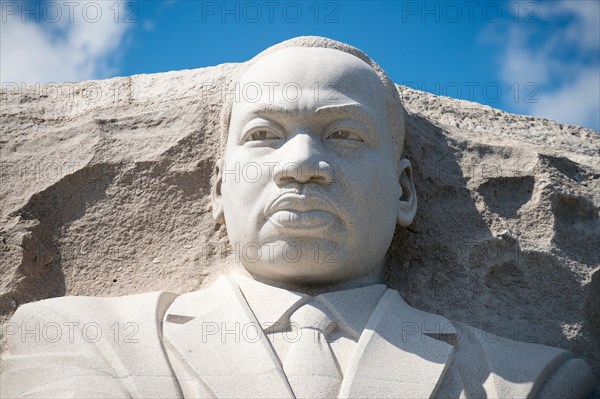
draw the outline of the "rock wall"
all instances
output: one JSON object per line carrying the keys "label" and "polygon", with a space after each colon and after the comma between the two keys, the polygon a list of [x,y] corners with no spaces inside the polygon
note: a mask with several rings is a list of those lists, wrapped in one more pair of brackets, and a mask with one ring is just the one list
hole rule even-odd
{"label": "rock wall", "polygon": [[[0,322],[7,320],[19,304],[61,295],[113,296],[156,290],[187,292],[206,285],[227,267],[227,241],[222,230],[214,226],[209,207],[210,177],[218,151],[218,127],[223,91],[213,89],[229,80],[238,64],[226,64],[211,68],[3,91],[0,114]],[[585,358],[600,376],[600,159],[600,134],[596,131],[538,118],[514,115],[474,103],[436,96],[398,86],[408,113],[406,153],[414,164],[419,203],[418,217],[408,229],[399,229],[389,253],[388,284],[399,290],[410,304],[509,338],[567,348]]]}

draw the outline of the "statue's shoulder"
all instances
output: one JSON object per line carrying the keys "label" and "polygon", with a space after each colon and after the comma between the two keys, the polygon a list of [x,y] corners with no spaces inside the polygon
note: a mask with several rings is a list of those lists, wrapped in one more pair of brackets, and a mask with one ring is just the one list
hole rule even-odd
{"label": "statue's shoulder", "polygon": [[158,339],[154,336],[165,312],[178,295],[167,292],[152,292],[142,294],[114,297],[99,297],[73,296],[57,297],[21,305],[4,327],[7,352],[15,354],[39,354],[43,352],[56,352],[82,350],[107,343],[112,347],[144,339],[151,343]]}
{"label": "statue's shoulder", "polygon": [[422,339],[441,340],[453,346],[451,361],[438,392],[438,397],[485,397],[560,398],[587,398],[594,390],[595,380],[590,368],[584,360],[577,358],[572,352],[559,348],[508,339],[484,330],[455,321],[451,321],[442,316],[422,311],[407,304],[395,290],[388,288],[386,306],[386,316],[400,319],[403,324],[402,328],[414,335],[418,330],[423,334]]}
{"label": "statue's shoulder", "polygon": [[133,321],[154,319],[166,310],[178,295],[170,292],[152,292],[139,294],[114,297],[68,296],[52,298],[24,304],[19,307],[11,319],[11,323],[26,323],[37,322],[41,323],[58,322],[68,322],[72,323],[89,321],[97,323],[109,320],[115,321],[129,319]]}
{"label": "statue's shoulder", "polygon": [[77,397],[131,397],[131,392],[138,392],[140,397],[160,397],[175,396],[178,388],[163,349],[160,328],[164,314],[178,294],[165,292],[154,292],[142,294],[116,297],[91,297],[71,296],[54,298],[25,304],[19,307],[11,319],[4,324],[3,329],[6,348],[1,357],[2,371],[0,397]]}
{"label": "statue's shoulder", "polygon": [[559,397],[586,398],[594,391],[594,377],[589,366],[582,359],[576,358],[572,352],[562,349],[543,345],[512,340],[457,322],[453,322],[457,332],[455,347],[454,364],[466,390],[476,397],[483,394],[499,397]]}
{"label": "statue's shoulder", "polygon": [[201,311],[202,307],[213,307],[221,301],[229,301],[232,287],[231,280],[226,277],[221,277],[210,286],[197,291],[181,294],[161,291],[114,297],[68,296],[52,298],[24,304],[20,306],[10,320],[11,325],[27,328],[33,328],[38,324],[43,327],[49,323],[54,323],[80,326],[91,325],[111,326],[115,323],[160,323],[170,307],[190,306]]}

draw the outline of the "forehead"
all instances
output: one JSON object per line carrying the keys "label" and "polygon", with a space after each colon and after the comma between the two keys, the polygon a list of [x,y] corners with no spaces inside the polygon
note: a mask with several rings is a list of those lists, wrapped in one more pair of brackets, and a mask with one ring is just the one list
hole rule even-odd
{"label": "forehead", "polygon": [[268,103],[274,103],[285,106],[292,110],[308,110],[312,108],[334,103],[359,103],[372,110],[381,112],[386,109],[387,93],[377,74],[366,62],[352,55],[338,50],[323,48],[285,48],[263,57],[253,64],[243,75],[239,81],[240,101],[234,104],[233,114],[242,113]]}
{"label": "forehead", "polygon": [[378,80],[377,76],[370,66],[362,60],[350,54],[337,50],[325,48],[312,48],[293,47],[282,49],[261,58],[250,67],[241,79],[248,81],[256,79],[274,79],[289,78],[316,77],[335,80],[345,76],[362,73],[364,78],[371,74],[373,79]]}

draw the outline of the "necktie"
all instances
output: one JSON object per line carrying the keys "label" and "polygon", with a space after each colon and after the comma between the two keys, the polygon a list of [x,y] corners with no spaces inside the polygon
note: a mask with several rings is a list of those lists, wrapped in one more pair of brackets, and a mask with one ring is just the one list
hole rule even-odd
{"label": "necktie", "polygon": [[294,340],[290,339],[291,343],[289,351],[283,362],[283,368],[293,392],[297,398],[336,398],[342,378],[342,375],[339,370],[334,356],[326,339],[327,335],[335,330],[336,326],[321,308],[324,308],[318,303],[313,301],[304,305],[294,312],[290,318],[291,328],[297,332]]}

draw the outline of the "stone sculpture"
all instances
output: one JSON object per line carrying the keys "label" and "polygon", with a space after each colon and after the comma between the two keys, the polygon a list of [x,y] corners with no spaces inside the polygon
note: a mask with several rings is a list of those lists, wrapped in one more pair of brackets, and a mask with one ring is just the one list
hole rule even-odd
{"label": "stone sculpture", "polygon": [[[56,340],[16,335],[8,337],[8,350],[2,358],[1,397],[393,397],[479,398],[484,397],[587,397],[593,389],[593,377],[587,364],[563,349],[513,341],[410,307],[397,292],[382,284],[385,255],[397,225],[408,226],[416,213],[417,203],[410,161],[403,159],[404,113],[396,88],[383,70],[361,51],[344,44],[320,37],[301,37],[281,43],[256,56],[235,83],[236,96],[223,108],[222,138],[223,158],[216,165],[212,195],[214,219],[225,224],[238,261],[234,272],[219,279],[210,288],[186,294],[160,292],[112,298],[64,297],[23,305],[11,319],[26,331],[38,323],[73,332]],[[136,333],[134,340],[113,333],[120,322]],[[98,333],[92,339],[78,340],[75,331],[91,328]],[[250,165],[256,168],[255,178],[240,178],[239,170]]]}

